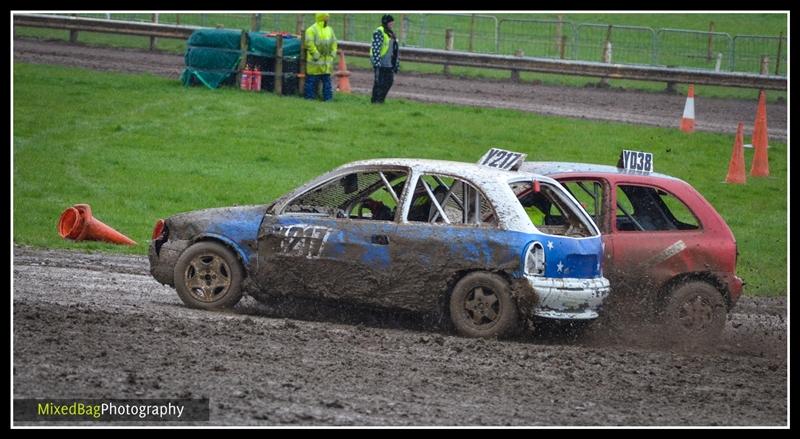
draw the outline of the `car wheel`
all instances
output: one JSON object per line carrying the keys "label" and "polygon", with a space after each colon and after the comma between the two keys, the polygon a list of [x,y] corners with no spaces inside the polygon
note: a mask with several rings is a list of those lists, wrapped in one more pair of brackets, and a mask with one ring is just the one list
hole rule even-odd
{"label": "car wheel", "polygon": [[243,270],[236,256],[227,248],[217,242],[199,242],[186,249],[179,258],[175,267],[174,276],[176,291],[183,302],[189,307],[207,309],[220,309],[234,306],[242,297],[241,283],[243,278]]}
{"label": "car wheel", "polygon": [[667,328],[670,340],[683,344],[705,344],[713,342],[719,339],[724,328],[726,317],[726,308],[722,294],[714,287],[706,282],[698,281],[692,281],[678,285],[674,288],[667,300],[664,312],[665,324]]}
{"label": "car wheel", "polygon": [[456,330],[459,334],[469,337],[498,337],[512,334],[518,329],[519,321],[517,306],[511,295],[509,285],[500,275],[484,272],[474,272],[467,275],[456,284],[451,295],[449,307],[451,319]]}

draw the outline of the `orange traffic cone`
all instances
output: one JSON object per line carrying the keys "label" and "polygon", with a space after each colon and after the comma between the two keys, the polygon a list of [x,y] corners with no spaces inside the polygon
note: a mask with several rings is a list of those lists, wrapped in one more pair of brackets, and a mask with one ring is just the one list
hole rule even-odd
{"label": "orange traffic cone", "polygon": [[694,88],[693,84],[689,85],[688,94],[682,118],[681,119],[680,128],[682,132],[690,133],[694,132],[695,123],[694,106]]}
{"label": "orange traffic cone", "polygon": [[769,176],[768,155],[767,153],[768,143],[766,105],[766,99],[764,89],[759,92],[759,99],[752,138],[752,143],[755,150],[751,168],[750,175],[760,177]]}
{"label": "orange traffic cone", "polygon": [[347,69],[345,61],[344,51],[339,51],[340,56],[339,58],[338,69],[336,75],[338,79],[337,84],[337,91],[344,93],[350,93],[352,92],[349,80],[350,73]]}
{"label": "orange traffic cone", "polygon": [[61,215],[57,226],[59,234],[62,238],[71,239],[77,241],[85,240],[104,241],[117,244],[136,245],[136,242],[115,230],[92,216],[91,207],[86,204],[78,204],[66,209]]}
{"label": "orange traffic cone", "polygon": [[746,183],[746,176],[744,158],[743,136],[744,130],[744,123],[738,122],[737,130],[727,176],[725,182],[727,183],[742,184]]}

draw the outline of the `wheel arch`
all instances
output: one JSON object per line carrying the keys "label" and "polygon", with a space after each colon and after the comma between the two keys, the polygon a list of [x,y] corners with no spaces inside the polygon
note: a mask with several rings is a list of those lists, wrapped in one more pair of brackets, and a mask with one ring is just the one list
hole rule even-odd
{"label": "wheel arch", "polygon": [[190,246],[187,246],[187,249],[196,243],[203,242],[215,242],[232,251],[240,265],[245,279],[250,276],[247,268],[249,264],[249,258],[246,252],[234,241],[224,236],[213,234],[202,234],[192,239]]}
{"label": "wheel arch", "polygon": [[698,272],[682,273],[675,276],[663,284],[659,291],[659,306],[663,308],[670,293],[680,285],[688,282],[697,281],[704,282],[715,288],[722,296],[727,308],[730,309],[731,303],[729,292],[724,283],[716,276],[712,272]]}

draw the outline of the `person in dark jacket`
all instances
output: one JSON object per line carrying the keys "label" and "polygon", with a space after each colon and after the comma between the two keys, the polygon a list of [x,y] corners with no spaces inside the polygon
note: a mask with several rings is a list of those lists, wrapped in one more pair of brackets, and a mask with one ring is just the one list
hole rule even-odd
{"label": "person in dark jacket", "polygon": [[387,14],[382,17],[380,26],[375,30],[370,50],[371,61],[374,71],[374,80],[371,103],[383,103],[393,83],[394,75],[399,69],[399,46],[393,30],[394,17]]}

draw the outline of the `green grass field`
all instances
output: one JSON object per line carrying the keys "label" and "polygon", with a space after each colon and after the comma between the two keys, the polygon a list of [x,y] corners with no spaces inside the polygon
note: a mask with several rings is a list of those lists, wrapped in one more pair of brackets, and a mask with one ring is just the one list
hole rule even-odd
{"label": "green grass field", "polygon": [[[734,135],[695,132],[689,136],[677,130],[534,115],[517,111],[449,106],[391,99],[381,108],[370,105],[366,95],[337,95],[331,104],[230,89],[183,88],[178,81],[147,75],[116,74],[52,66],[15,64],[13,81],[14,243],[43,247],[84,249],[144,254],[155,220],[179,212],[209,207],[265,203],[316,176],[348,161],[379,157],[417,157],[475,162],[491,145],[526,152],[532,160],[560,160],[614,164],[621,148],[654,152],[656,170],[690,181],[718,210],[735,232],[740,249],[739,274],[747,280],[746,293],[759,295],[785,295],[787,290],[787,145],[773,142],[769,151],[771,176],[739,185],[724,185]],[[98,218],[140,243],[133,247],[61,240],[56,231],[56,222],[62,210],[76,203],[89,203]],[[753,150],[746,150],[748,167]]]}

